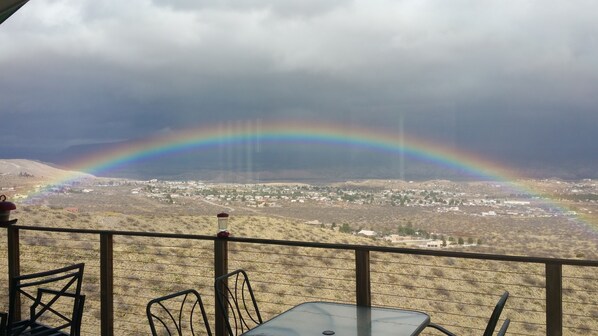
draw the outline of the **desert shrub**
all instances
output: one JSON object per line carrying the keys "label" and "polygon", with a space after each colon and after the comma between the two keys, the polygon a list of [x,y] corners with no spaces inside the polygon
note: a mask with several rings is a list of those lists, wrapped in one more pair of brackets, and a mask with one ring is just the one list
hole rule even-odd
{"label": "desert shrub", "polygon": [[445,271],[439,268],[432,268],[432,270],[431,271],[434,276],[440,277],[444,277],[445,275]]}

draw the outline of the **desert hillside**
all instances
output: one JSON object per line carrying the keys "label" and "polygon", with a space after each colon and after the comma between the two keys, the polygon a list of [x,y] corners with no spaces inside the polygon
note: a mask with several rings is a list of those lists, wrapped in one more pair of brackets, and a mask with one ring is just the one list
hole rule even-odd
{"label": "desert hillside", "polygon": [[24,159],[0,159],[0,185],[2,194],[5,194],[9,199],[14,198],[18,198],[31,193],[40,188],[63,180],[76,178],[77,180],[86,179],[94,179],[93,175],[58,168],[45,163]]}
{"label": "desert hillside", "polygon": [[[541,208],[528,198],[517,198],[487,182],[468,183],[447,181],[351,181],[330,186],[288,183],[250,185],[212,183],[200,181],[142,181],[119,179],[95,178],[82,183],[32,194],[41,196],[15,200],[18,208],[10,214],[20,225],[41,227],[170,233],[213,236],[216,230],[216,214],[224,210],[231,214],[230,229],[234,237],[348,244],[406,247],[405,239],[427,239],[421,232],[428,232],[431,240],[447,238],[447,250],[487,253],[552,256],[593,260],[598,253],[592,217],[584,222],[572,220],[572,215]],[[504,316],[512,319],[509,334],[545,335],[545,270],[543,264],[509,262],[375,252],[371,254],[372,304],[419,310],[429,313],[434,321],[450,326],[462,334],[478,334],[498,296],[507,289],[511,294]],[[205,295],[209,311],[213,313],[213,241],[194,237],[159,238],[136,235],[114,234],[115,327],[118,335],[146,334],[147,328],[144,309],[148,299],[184,288],[195,288]],[[355,253],[351,249],[343,250],[235,242],[229,245],[229,269],[243,268],[249,271],[265,317],[271,317],[301,302],[319,300],[355,302]],[[84,327],[85,334],[98,334],[100,311],[100,236],[95,233],[53,232],[23,229],[20,233],[20,271],[26,273],[78,262],[86,262],[84,289],[87,296]],[[568,266],[563,268],[564,321],[569,335],[595,333],[597,317],[596,275],[593,268]],[[61,178],[65,171],[43,164],[25,160],[0,160],[0,186],[4,194],[26,194],[27,190]],[[596,214],[596,187],[593,181],[546,181],[536,182],[572,203],[579,214],[592,215]],[[0,229],[0,263],[7,265],[6,231]],[[367,237],[355,233],[362,229],[375,230],[377,236]],[[383,239],[393,235],[402,235],[398,241]],[[6,310],[6,300],[0,300],[0,310]],[[0,279],[0,288],[7,287],[6,279]]]}
{"label": "desert hillside", "polygon": [[23,159],[0,159],[0,176],[20,176],[41,179],[52,179],[59,178],[67,174],[73,174],[82,176],[93,177],[91,175],[78,172],[74,172],[54,167],[45,163]]}

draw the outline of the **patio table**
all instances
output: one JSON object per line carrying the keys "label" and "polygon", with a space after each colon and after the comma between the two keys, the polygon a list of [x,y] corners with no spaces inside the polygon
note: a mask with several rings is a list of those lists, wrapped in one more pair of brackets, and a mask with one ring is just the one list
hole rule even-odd
{"label": "patio table", "polygon": [[326,302],[307,302],[298,305],[262,324],[244,333],[243,336],[308,336],[328,335],[347,336],[383,336],[388,335],[399,336],[418,335],[430,322],[429,316],[423,312],[390,308],[360,306],[349,304]]}

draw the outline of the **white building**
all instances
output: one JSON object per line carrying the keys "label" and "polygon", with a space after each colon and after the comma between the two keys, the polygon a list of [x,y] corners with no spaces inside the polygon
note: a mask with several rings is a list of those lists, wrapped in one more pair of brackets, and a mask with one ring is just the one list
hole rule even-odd
{"label": "white building", "polygon": [[356,234],[361,235],[362,235],[370,237],[374,237],[378,234],[374,231],[368,230],[361,230]]}

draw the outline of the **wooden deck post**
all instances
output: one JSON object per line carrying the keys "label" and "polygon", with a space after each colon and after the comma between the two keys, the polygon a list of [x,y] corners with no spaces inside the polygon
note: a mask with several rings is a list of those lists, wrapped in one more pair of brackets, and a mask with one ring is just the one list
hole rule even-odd
{"label": "wooden deck post", "polygon": [[[220,276],[228,273],[228,242],[226,238],[219,238],[214,241],[214,279]],[[225,336],[227,333],[224,319],[224,315],[216,299],[217,293],[215,289],[214,293],[215,313],[215,336]]]}
{"label": "wooden deck post", "polygon": [[356,301],[357,305],[371,307],[371,293],[370,270],[370,256],[368,250],[355,250],[355,259],[356,281]]}
{"label": "wooden deck post", "polygon": [[[13,288],[13,278],[20,275],[20,246],[19,229],[14,226],[8,226],[7,230],[8,266],[8,276],[9,288]],[[15,310],[8,313],[10,314],[14,314],[14,320],[17,321],[21,320],[21,312],[20,295],[16,295],[16,301]]]}
{"label": "wooden deck post", "polygon": [[563,318],[562,301],[562,265],[554,263],[546,263],[546,326],[547,336],[562,336],[562,322]]}
{"label": "wooden deck post", "polygon": [[113,304],[114,304],[113,289],[113,234],[109,233],[102,233],[100,236],[100,272],[101,294],[101,336],[112,336],[114,333],[114,315]]}

